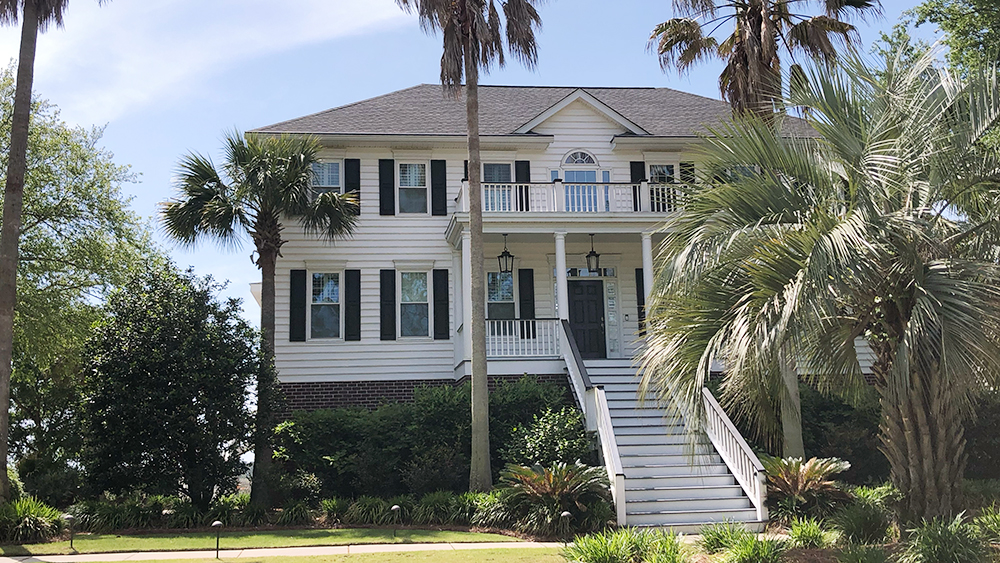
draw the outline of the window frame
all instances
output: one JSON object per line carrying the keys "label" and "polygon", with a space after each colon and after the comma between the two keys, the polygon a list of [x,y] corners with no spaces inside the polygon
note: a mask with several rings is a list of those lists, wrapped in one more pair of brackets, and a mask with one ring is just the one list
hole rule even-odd
{"label": "window frame", "polygon": [[[306,329],[307,341],[314,341],[328,342],[340,340],[344,341],[344,285],[345,273],[343,268],[329,268],[327,269],[307,269],[308,290],[307,294],[308,300],[307,302],[308,308],[306,319]],[[312,332],[313,310],[313,305],[332,305],[335,303],[318,303],[314,302],[313,289],[313,276],[317,274],[336,274],[338,277],[338,287],[337,294],[338,300],[336,304],[338,308],[338,336],[334,337],[315,337]]]}
{"label": "window frame", "polygon": [[490,303],[508,303],[508,301],[490,301],[489,282],[489,274],[501,274],[501,272],[492,270],[486,271],[486,284],[485,307],[487,320],[518,320],[520,315],[519,290],[515,273],[518,269],[516,266],[511,273],[510,271],[512,290],[512,299],[514,315],[512,319],[494,319],[489,317],[489,307]]}
{"label": "window frame", "polygon": [[[485,161],[481,163],[481,174],[480,178],[482,183],[499,184],[516,184],[514,161],[506,161],[494,160],[487,162]],[[486,165],[504,165],[508,167],[510,175],[510,182],[487,182],[485,179],[485,170]]]}
{"label": "window frame", "polygon": [[[395,189],[396,211],[397,215],[409,215],[414,216],[427,215],[431,215],[431,168],[429,160],[411,160],[396,160],[394,173]],[[401,189],[423,189],[425,193],[425,211],[421,212],[417,212],[403,211],[401,207]],[[424,179],[425,183],[423,187],[415,186],[401,186],[401,180],[402,176],[401,169],[402,165],[420,165],[424,166]]]}
{"label": "window frame", "polygon": [[314,184],[316,177],[313,171],[313,178],[310,184],[310,188],[311,192],[314,196],[323,193],[333,192],[340,194],[344,194],[344,159],[318,159],[316,164],[337,164],[339,185],[337,186],[323,186]]}
{"label": "window frame", "polygon": [[[396,268],[396,332],[399,339],[414,340],[433,340],[434,299],[433,286],[433,269],[415,268],[408,268],[404,269]],[[404,273],[408,274],[413,273],[423,274],[426,280],[427,330],[426,334],[422,335],[404,335],[402,331],[402,307],[404,303],[402,300],[402,278]],[[406,302],[417,304],[424,302]]]}

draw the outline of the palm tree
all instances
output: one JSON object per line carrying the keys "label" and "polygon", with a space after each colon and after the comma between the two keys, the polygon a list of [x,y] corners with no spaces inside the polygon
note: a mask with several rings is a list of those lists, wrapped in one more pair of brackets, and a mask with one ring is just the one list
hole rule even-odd
{"label": "palm tree", "polygon": [[[965,459],[963,422],[970,414],[974,397],[1000,380],[1000,269],[997,262],[998,219],[995,187],[1000,180],[1000,157],[979,142],[1000,120],[1000,80],[994,71],[963,80],[932,67],[933,52],[908,67],[893,59],[882,69],[872,69],[854,56],[833,65],[818,64],[808,69],[788,104],[805,108],[818,139],[782,139],[766,121],[753,115],[717,130],[706,141],[706,183],[690,188],[682,213],[667,224],[662,266],[650,304],[650,343],[644,354],[645,382],[684,410],[692,422],[700,420],[700,391],[714,357],[727,362],[724,391],[732,403],[752,410],[773,392],[773,378],[766,375],[790,343],[810,384],[849,395],[865,387],[854,345],[856,337],[865,336],[875,351],[875,388],[882,406],[880,440],[891,467],[891,480],[904,493],[903,516],[909,520],[951,514],[960,506]],[[766,422],[773,412],[748,413]]]}
{"label": "palm tree", "polygon": [[234,131],[225,138],[225,159],[220,172],[209,158],[193,152],[181,159],[176,185],[178,196],[161,204],[161,217],[166,233],[172,238],[184,244],[192,245],[205,237],[230,246],[238,244],[243,232],[250,236],[256,250],[256,264],[262,273],[261,310],[262,360],[257,382],[257,410],[255,420],[254,449],[255,458],[250,502],[255,506],[268,507],[270,502],[271,464],[272,453],[270,438],[274,426],[273,413],[275,385],[273,366],[275,317],[275,265],[283,243],[284,218],[294,219],[308,232],[332,240],[352,233],[357,220],[358,208],[356,194],[314,193],[311,189],[313,177],[312,166],[317,160],[318,144],[314,139],[302,137],[242,135]]}
{"label": "palm tree", "polygon": [[[815,0],[825,13],[813,17],[798,13],[798,9],[810,4],[813,0],[673,0],[674,10],[679,16],[657,25],[651,34],[648,46],[658,54],[662,70],[673,67],[682,75],[697,63],[716,56],[727,64],[719,78],[720,91],[737,112],[752,112],[765,116],[774,112],[775,102],[781,98],[781,51],[785,51],[793,60],[797,54],[802,53],[828,61],[835,57],[839,44],[851,44],[856,36],[855,27],[843,20],[847,16],[868,16],[880,12],[880,2],[876,0]],[[721,43],[713,34],[725,26],[732,31]]]}
{"label": "palm tree", "polygon": [[[20,47],[8,162],[5,180],[2,225],[0,232],[0,461],[6,466],[8,455],[10,384],[12,369],[14,315],[17,298],[16,283],[16,272],[18,260],[18,248],[22,219],[24,180],[27,164],[27,151],[35,55],[38,35],[51,25],[62,26],[64,12],[68,6],[68,0],[0,0],[0,23],[14,25],[22,21]],[[0,471],[0,500],[9,500],[10,488],[6,471]]]}
{"label": "palm tree", "polygon": [[[527,67],[533,68],[537,60],[535,30],[541,23],[536,7],[537,0],[499,0],[504,16],[505,26],[493,0],[396,0],[404,10],[417,13],[422,27],[432,32],[441,31],[443,36],[443,50],[440,79],[447,93],[456,97],[461,95],[461,84],[464,76],[469,157],[468,176],[470,215],[471,292],[473,296],[485,296],[480,157],[478,87],[480,69],[488,72],[492,65],[505,66],[504,48]],[[485,311],[484,299],[473,297],[471,314],[472,330],[472,449],[470,469],[470,490],[485,491],[493,487],[490,461]]]}

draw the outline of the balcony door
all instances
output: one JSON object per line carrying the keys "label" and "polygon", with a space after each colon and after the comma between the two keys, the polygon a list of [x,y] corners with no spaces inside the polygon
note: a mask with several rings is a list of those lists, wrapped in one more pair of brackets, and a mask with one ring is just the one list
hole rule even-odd
{"label": "balcony door", "polygon": [[602,359],[607,357],[604,310],[604,299],[603,280],[569,280],[568,284],[569,308],[569,318],[570,328],[581,354],[584,359]]}

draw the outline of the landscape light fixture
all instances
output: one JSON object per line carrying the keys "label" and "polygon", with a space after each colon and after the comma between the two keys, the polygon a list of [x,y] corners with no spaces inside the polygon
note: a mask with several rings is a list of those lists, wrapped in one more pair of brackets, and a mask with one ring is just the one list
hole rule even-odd
{"label": "landscape light fixture", "polygon": [[393,532],[393,537],[395,540],[397,533],[398,523],[398,516],[401,509],[400,505],[397,504],[392,506],[390,510],[393,512],[393,525],[394,523]]}
{"label": "landscape light fixture", "polygon": [[74,525],[75,517],[71,514],[67,513],[62,515],[62,517],[67,523],[69,528],[70,536],[70,548],[75,551],[74,546],[74,533],[75,535]]}
{"label": "landscape light fixture", "polygon": [[599,271],[600,267],[599,262],[600,255],[594,250],[594,234],[590,234],[591,242],[592,247],[590,251],[586,256],[587,268],[590,272]]}
{"label": "landscape light fixture", "polygon": [[498,261],[499,271],[501,273],[513,273],[514,257],[507,249],[507,234],[503,234],[504,242],[504,248],[502,253],[497,257]]}
{"label": "landscape light fixture", "polygon": [[221,530],[223,523],[217,520],[212,522],[211,527],[215,528],[217,533],[216,550],[216,559],[219,559],[219,551]]}
{"label": "landscape light fixture", "polygon": [[560,515],[562,521],[565,526],[565,532],[563,537],[564,541],[564,550],[568,545],[568,541],[570,534],[569,523],[569,519],[572,518],[572,514],[568,511],[563,511]]}

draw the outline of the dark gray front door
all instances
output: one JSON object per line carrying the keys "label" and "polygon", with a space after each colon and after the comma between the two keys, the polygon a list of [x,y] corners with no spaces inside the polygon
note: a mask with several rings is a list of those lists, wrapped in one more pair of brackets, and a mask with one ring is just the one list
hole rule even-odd
{"label": "dark gray front door", "polygon": [[606,358],[603,282],[596,280],[577,280],[568,282],[569,304],[569,320],[571,329],[582,357],[587,359]]}

